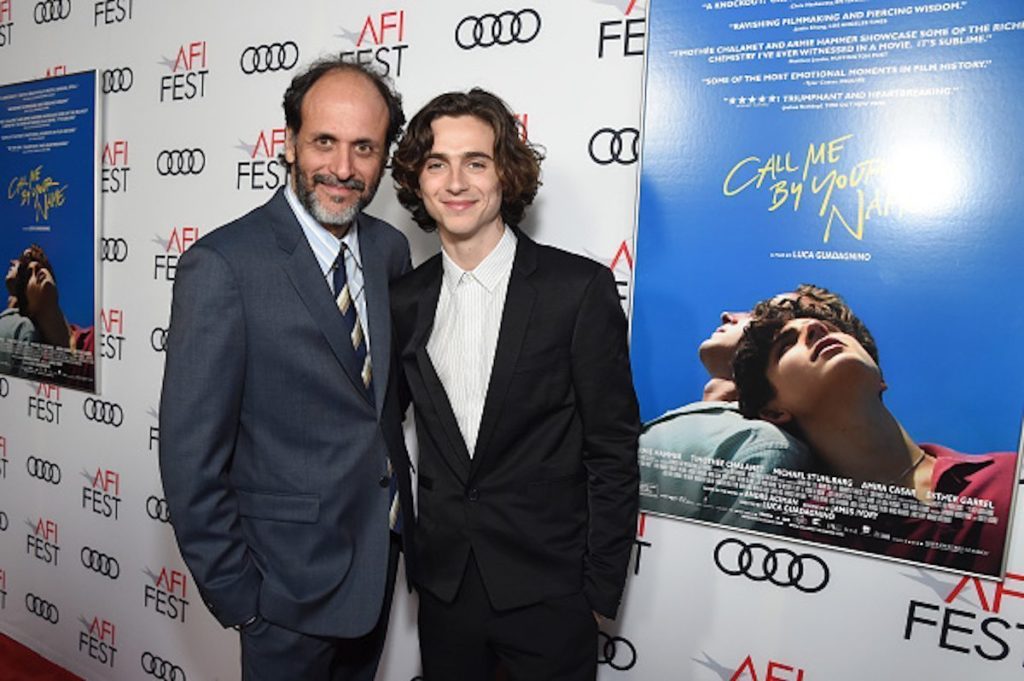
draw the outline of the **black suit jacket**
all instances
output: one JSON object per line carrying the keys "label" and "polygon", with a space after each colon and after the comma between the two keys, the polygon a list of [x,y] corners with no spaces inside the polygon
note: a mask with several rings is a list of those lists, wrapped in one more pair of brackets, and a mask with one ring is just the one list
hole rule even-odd
{"label": "black suit jacket", "polygon": [[621,595],[635,528],[638,499],[637,441],[640,424],[628,359],[625,320],[611,272],[593,261],[536,243],[517,230],[518,242],[474,458],[470,458],[447,396],[427,351],[442,280],[442,262],[440,254],[392,284],[392,312],[396,357],[414,405],[419,446],[418,505],[413,582],[447,602],[457,594],[470,552],[474,554],[491,601],[500,610],[583,591],[594,611],[614,617]]}
{"label": "black suit jacket", "polygon": [[398,404],[388,386],[390,357],[389,281],[410,269],[406,237],[386,223],[361,213],[358,219],[376,400],[368,400],[359,377],[347,369],[342,357],[352,349],[333,295],[281,190],[268,203],[197,241],[180,259],[175,282],[160,414],[160,467],[171,518],[181,552],[209,609],[224,626],[242,623],[257,613],[277,624],[309,634],[348,637],[362,636],[376,624],[384,595],[389,546],[387,477],[381,485],[388,453],[395,460],[405,457]]}

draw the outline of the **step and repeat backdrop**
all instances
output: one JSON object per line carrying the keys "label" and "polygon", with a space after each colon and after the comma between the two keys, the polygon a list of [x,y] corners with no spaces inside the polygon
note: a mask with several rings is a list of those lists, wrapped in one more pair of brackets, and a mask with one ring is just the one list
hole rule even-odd
{"label": "step and repeat backdrop", "polygon": [[[767,88],[767,72],[809,71],[793,60],[830,55],[795,51],[816,47],[786,42],[864,33],[869,25],[811,17],[877,10],[871,32],[917,32],[876,38],[874,50],[927,49],[915,41],[957,39],[915,61],[938,70],[973,72],[972,80],[946,85],[963,98],[971,87],[987,88],[977,107],[1014,97],[1002,58],[1020,53],[1019,20],[1011,2],[996,17],[968,16],[969,3],[710,1],[665,0],[158,3],[151,0],[0,0],[0,85],[96,70],[98,218],[95,261],[98,306],[92,319],[96,393],[77,390],[66,382],[0,375],[0,630],[86,679],[163,679],[167,681],[238,679],[237,634],[222,629],[205,610],[174,543],[156,464],[157,421],[168,315],[177,259],[198,238],[268,199],[287,177],[276,158],[284,146],[282,93],[297,70],[324,53],[375,63],[392,77],[410,114],[439,92],[481,85],[505,97],[520,118],[528,138],[544,147],[543,187],[524,226],[535,238],[594,258],[614,271],[624,306],[642,305],[647,319],[665,314],[659,350],[684,360],[697,357],[694,337],[719,325],[703,308],[736,305],[695,274],[710,269],[749,285],[744,305],[804,281],[761,275],[755,266],[703,250],[702,241],[664,254],[678,259],[643,275],[651,224],[681,229],[697,221],[721,232],[726,244],[758,241],[729,231],[746,218],[705,204],[636,218],[642,119],[664,150],[678,147],[666,200],[704,193],[747,156],[763,156],[734,173],[735,188],[759,174],[763,179],[733,201],[764,199],[770,182],[796,174],[808,144],[827,142],[805,111],[790,113],[785,134],[765,115],[768,98],[880,89],[825,82],[855,75],[787,76],[787,88]],[[799,681],[910,677],[1017,679],[1024,663],[1024,552],[1012,531],[1002,583],[724,526],[642,514],[622,613],[604,626],[595,652],[602,680]],[[646,420],[700,396],[686,369],[645,364],[634,324],[634,362]],[[398,586],[390,636],[379,679],[411,681],[419,676],[414,597]],[[919,275],[932,297],[952,296],[959,338],[984,333],[993,316],[973,317],[948,268]],[[438,249],[435,236],[422,234],[396,201],[386,179],[369,212],[394,223],[410,237],[415,265]],[[1019,174],[1020,156],[1006,121],[988,134],[1007,164],[993,179],[1008,183]],[[1011,412],[1019,429],[1020,386],[961,397]],[[927,106],[919,113],[951,129],[986,128],[984,118]],[[687,63],[688,77],[650,78],[643,112],[644,59]],[[839,205],[847,224],[831,226],[837,239],[856,228],[856,201]],[[634,263],[640,276],[668,277],[666,285],[632,292]],[[1016,435],[973,439],[991,450],[1017,447]],[[983,308],[1017,302],[1001,280]],[[869,251],[869,247],[807,247],[808,251]],[[61,298],[74,296],[54,262]],[[1019,362],[1006,366],[1002,381],[1020,378]],[[1020,320],[1020,308],[1003,308],[1002,320]],[[976,56],[970,36],[983,36],[987,47]],[[790,103],[825,107],[828,100],[796,99]],[[788,132],[808,116],[808,134]],[[713,154],[705,150],[722,138],[729,147]],[[918,326],[914,344],[936,331]],[[782,155],[773,168],[762,169],[772,153]]]}

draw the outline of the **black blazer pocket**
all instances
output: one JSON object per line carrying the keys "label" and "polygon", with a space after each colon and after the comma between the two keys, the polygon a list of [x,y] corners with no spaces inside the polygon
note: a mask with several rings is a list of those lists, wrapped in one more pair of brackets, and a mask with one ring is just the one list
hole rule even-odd
{"label": "black blazer pocket", "polygon": [[309,524],[316,523],[319,517],[319,496],[315,494],[303,494],[268,492],[261,492],[245,490],[236,490],[239,512],[241,516],[257,519]]}

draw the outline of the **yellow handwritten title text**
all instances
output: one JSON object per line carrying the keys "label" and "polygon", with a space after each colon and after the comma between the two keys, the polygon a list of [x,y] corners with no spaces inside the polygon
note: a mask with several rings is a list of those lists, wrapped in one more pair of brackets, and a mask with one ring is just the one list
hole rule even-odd
{"label": "yellow handwritten title text", "polygon": [[40,165],[31,170],[28,174],[12,178],[9,184],[7,196],[9,200],[18,199],[20,206],[32,205],[36,221],[44,221],[48,219],[50,210],[65,205],[67,184],[62,185],[51,177],[43,177],[43,166]]}
{"label": "yellow handwritten title text", "polygon": [[[846,162],[847,144],[855,135],[847,134],[824,142],[810,143],[801,163],[794,162],[794,152],[775,153],[767,157],[749,156],[736,163],[725,176],[722,188],[724,196],[733,197],[747,190],[766,190],[769,195],[768,211],[773,212],[788,207],[799,213],[805,201],[812,202],[819,216],[824,219],[823,243],[828,243],[832,235],[833,227],[839,225],[856,240],[863,240],[866,226],[874,217],[885,217],[895,213],[902,215],[902,209],[882,187],[883,163],[881,159],[869,158],[852,163]],[[856,211],[849,208],[853,202],[842,201],[844,195],[855,195]]]}

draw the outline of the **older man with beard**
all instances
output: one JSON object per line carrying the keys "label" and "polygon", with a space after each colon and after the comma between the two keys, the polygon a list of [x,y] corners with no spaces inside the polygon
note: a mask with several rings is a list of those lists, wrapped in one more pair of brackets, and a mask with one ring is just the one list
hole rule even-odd
{"label": "older man with beard", "polygon": [[285,157],[291,180],[266,204],[199,240],[181,257],[176,276],[161,407],[161,471],[172,522],[183,557],[210,612],[223,624],[240,630],[243,679],[372,680],[384,640],[399,546],[392,463],[405,455],[397,401],[389,385],[390,348],[389,281],[410,268],[408,240],[390,225],[362,212],[374,195],[390,148],[404,122],[400,99],[377,73],[358,65],[328,58],[295,77],[284,96],[287,137]]}

